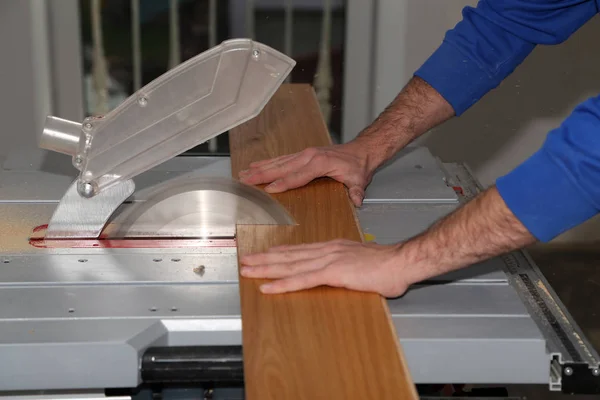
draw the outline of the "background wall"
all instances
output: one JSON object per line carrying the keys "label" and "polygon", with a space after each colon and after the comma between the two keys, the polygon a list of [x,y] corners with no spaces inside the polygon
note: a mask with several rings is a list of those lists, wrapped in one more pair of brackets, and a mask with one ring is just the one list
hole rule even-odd
{"label": "background wall", "polygon": [[[540,147],[549,131],[558,126],[577,104],[589,97],[600,94],[600,52],[597,47],[600,34],[600,17],[597,16],[562,45],[548,47],[541,46],[507,79],[462,116],[449,122],[429,133],[419,141],[444,161],[463,161],[468,163],[482,182],[487,185],[494,182],[495,178],[510,171]],[[376,9],[376,51],[373,68],[373,106],[371,118],[375,117],[395,96],[425,59],[437,48],[445,32],[460,20],[462,8],[466,5],[475,5],[477,1],[400,0],[380,0]],[[587,242],[600,240],[600,217],[556,238],[555,242]]]}
{"label": "background wall", "polygon": [[82,91],[79,29],[77,0],[44,1],[32,0],[0,1],[0,46],[3,56],[0,63],[0,118],[2,129],[0,129],[0,164],[9,152],[25,147],[37,147],[37,139],[42,130],[46,116],[50,114],[74,120],[82,120]]}
{"label": "background wall", "polygon": [[49,59],[46,44],[46,9],[44,1],[25,0],[19,1],[0,1],[0,46],[3,56],[0,62],[0,119],[2,126],[0,133],[0,161],[15,147],[35,145],[36,137],[32,132],[40,132],[46,115],[50,109],[49,70],[48,65]]}

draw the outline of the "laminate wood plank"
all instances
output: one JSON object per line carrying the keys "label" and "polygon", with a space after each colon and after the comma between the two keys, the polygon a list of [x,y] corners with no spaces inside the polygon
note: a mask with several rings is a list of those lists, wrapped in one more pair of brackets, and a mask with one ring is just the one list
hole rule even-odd
{"label": "laminate wood plank", "polygon": [[[413,399],[417,398],[385,300],[379,295],[325,287],[279,295],[263,295],[258,289],[263,280],[240,278],[240,286],[246,399]],[[297,152],[312,146],[327,145],[331,143],[312,88],[307,85],[282,85],[260,115],[230,132],[232,171],[234,177],[251,162]],[[362,237],[354,209],[342,184],[330,179],[319,179],[304,187],[273,196],[296,218],[296,226],[258,226],[242,225],[237,227],[238,256],[263,251],[274,245],[320,242],[340,238],[361,241]]]}

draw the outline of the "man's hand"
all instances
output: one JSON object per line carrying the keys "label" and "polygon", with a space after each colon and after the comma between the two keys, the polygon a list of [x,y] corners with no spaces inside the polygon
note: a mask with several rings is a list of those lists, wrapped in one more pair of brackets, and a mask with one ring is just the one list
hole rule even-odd
{"label": "man's hand", "polygon": [[271,184],[264,189],[270,193],[279,193],[305,185],[314,179],[325,176],[332,178],[346,185],[353,203],[360,207],[365,196],[365,189],[373,177],[374,171],[414,139],[453,116],[454,112],[446,100],[422,79],[414,77],[406,86],[398,96],[374,122],[360,133],[357,138],[347,144],[307,149],[301,152],[250,164],[250,168],[240,173],[240,181],[250,185]]}
{"label": "man's hand", "polygon": [[411,280],[414,274],[407,270],[410,266],[400,260],[399,253],[400,246],[388,246],[373,244],[366,244],[345,240],[337,240],[329,242],[292,246],[273,247],[266,253],[250,255],[241,258],[241,273],[243,277],[277,279],[272,282],[261,286],[262,293],[281,293],[311,288],[323,285],[345,288],[360,291],[375,292],[387,297],[396,297],[402,295],[413,282]]}
{"label": "man's hand", "polygon": [[270,183],[264,190],[270,193],[279,193],[306,185],[314,179],[325,176],[330,177],[342,183],[348,188],[350,197],[356,207],[361,205],[365,195],[365,188],[370,182],[374,173],[373,168],[368,165],[366,152],[353,143],[342,145],[337,145],[315,148],[310,148],[298,153],[252,163],[249,169],[240,172],[240,181],[252,185]]}
{"label": "man's hand", "polygon": [[414,77],[403,89],[397,97],[375,121],[361,132],[358,137],[346,144],[315,148],[310,148],[298,153],[252,163],[249,169],[241,172],[239,178],[245,184],[271,184],[264,189],[271,193],[279,193],[305,185],[314,179],[327,176],[341,182],[348,188],[350,197],[356,207],[361,205],[365,195],[365,188],[369,184],[376,169],[417,137],[455,115],[453,109],[439,93],[420,78]]}
{"label": "man's hand", "polygon": [[[275,279],[275,281],[262,286],[261,290],[266,293],[279,293],[304,289],[325,285],[378,293],[387,297],[401,296],[410,285],[434,275],[456,267],[469,258],[466,254],[443,265],[438,262],[444,253],[454,254],[445,243],[439,243],[438,229],[422,240],[410,240],[411,245],[403,244],[388,246],[342,241],[274,248],[265,253],[245,256],[240,260],[242,265],[241,273],[244,277]],[[341,182],[348,188],[351,199],[356,206],[361,205],[365,195],[365,188],[369,184],[376,169],[413,140],[430,129],[451,118],[454,114],[452,107],[438,92],[420,78],[414,77],[383,113],[355,139],[347,144],[308,149],[299,153],[253,163],[248,170],[240,172],[240,181],[249,184],[270,184],[264,189],[271,193],[278,193],[305,185],[316,178],[326,176]],[[454,230],[450,228],[449,240],[459,237]]]}
{"label": "man's hand", "polygon": [[240,259],[242,276],[250,278],[266,278],[275,280],[260,287],[263,293],[280,293],[305,289],[325,285],[361,291],[376,292],[387,297],[396,297],[402,295],[410,285],[518,249],[535,242],[535,238],[509,210],[495,187],[491,187],[471,201],[435,223],[424,232],[401,244],[390,246],[366,244],[343,240],[295,246],[274,247],[265,253],[244,256]]}

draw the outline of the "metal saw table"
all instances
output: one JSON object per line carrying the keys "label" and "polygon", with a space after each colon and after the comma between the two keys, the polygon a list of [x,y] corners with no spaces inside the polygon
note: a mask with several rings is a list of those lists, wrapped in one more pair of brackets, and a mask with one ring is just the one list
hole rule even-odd
{"label": "metal saw table", "polygon": [[[0,391],[71,390],[102,390],[108,388],[134,388],[143,383],[203,381],[200,364],[182,356],[181,348],[203,361],[228,364],[219,377],[207,366],[207,381],[235,384],[241,383],[241,326],[237,274],[236,247],[230,243],[208,243],[204,246],[150,249],[122,248],[42,248],[31,245],[28,240],[34,228],[46,222],[74,177],[68,162],[40,149],[9,156],[0,175],[0,255],[0,358],[9,361],[0,371]],[[454,382],[497,384],[535,383],[549,385],[550,390],[577,390],[576,376],[592,378],[598,366],[596,354],[527,254],[518,252],[418,285],[401,298],[387,301],[415,384]],[[400,241],[415,235],[459,205],[463,193],[466,197],[478,189],[465,167],[454,164],[441,164],[424,148],[410,148],[376,175],[358,217],[367,236],[382,244]],[[140,189],[173,175],[231,176],[228,157],[177,157],[139,176],[135,183]]]}
{"label": "metal saw table", "polygon": [[[247,216],[252,223],[289,223],[281,205],[259,190],[232,180],[228,156],[185,156],[185,151],[255,116],[295,65],[292,60],[265,46],[248,40],[233,40],[201,54],[146,86],[104,117],[84,120],[83,124],[50,118],[42,136],[43,147],[70,155],[72,159],[36,148],[13,151],[0,170],[0,353],[0,398],[43,399],[155,398],[151,392],[162,392],[165,398],[203,398],[207,389],[213,398],[239,398],[243,393],[242,337],[234,225]],[[599,357],[526,252],[516,252],[414,286],[403,297],[387,301],[415,384],[444,383],[493,384],[547,384],[550,390],[571,393],[600,393]],[[424,147],[409,147],[376,174],[358,214],[366,238],[382,244],[398,242],[414,236],[482,190],[464,164],[442,164]],[[114,235],[102,236],[115,225]]]}

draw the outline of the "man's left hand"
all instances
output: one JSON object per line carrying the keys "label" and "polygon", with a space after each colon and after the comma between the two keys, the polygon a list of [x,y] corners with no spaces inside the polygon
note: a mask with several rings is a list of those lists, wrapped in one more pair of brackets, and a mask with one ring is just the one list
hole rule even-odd
{"label": "man's left hand", "polygon": [[330,242],[288,246],[273,247],[264,253],[248,255],[241,258],[241,273],[243,277],[275,279],[271,282],[261,285],[261,292],[266,293],[283,293],[307,289],[323,285],[345,288],[358,291],[375,292],[387,297],[396,297],[404,294],[410,284],[408,266],[401,261],[400,246],[367,244],[346,240],[335,240]]}

